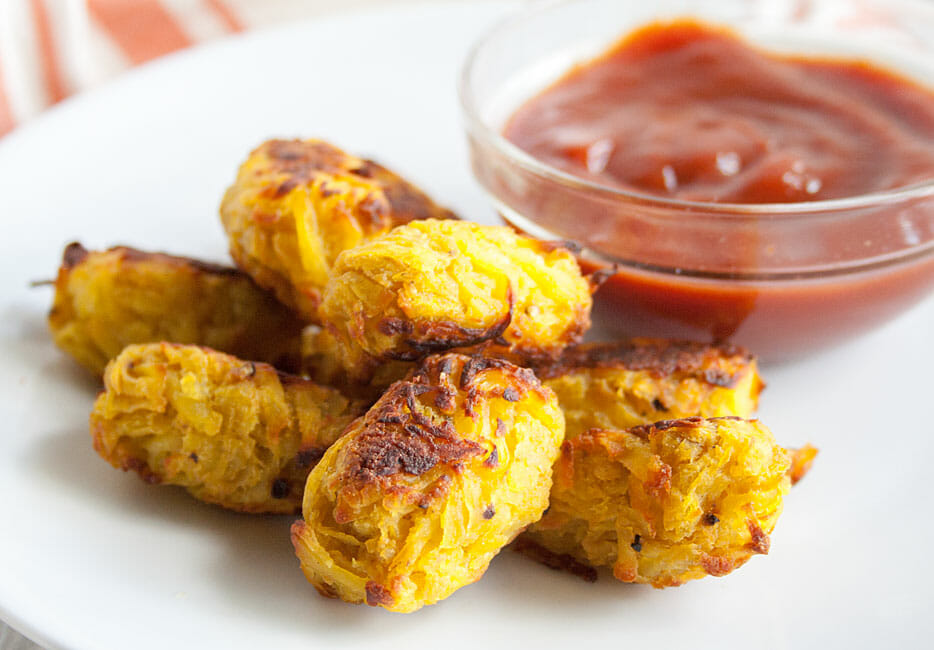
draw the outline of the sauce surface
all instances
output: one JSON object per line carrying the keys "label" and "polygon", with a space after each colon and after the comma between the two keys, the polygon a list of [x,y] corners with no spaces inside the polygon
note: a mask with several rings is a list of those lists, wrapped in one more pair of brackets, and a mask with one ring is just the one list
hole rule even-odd
{"label": "sauce surface", "polygon": [[521,107],[505,126],[505,137],[538,159],[570,173],[606,185],[678,199],[734,203],[786,203],[847,197],[908,185],[934,177],[934,94],[911,81],[861,62],[784,57],[760,51],[729,32],[688,20],[647,26],[630,35],[601,57],[578,67]]}

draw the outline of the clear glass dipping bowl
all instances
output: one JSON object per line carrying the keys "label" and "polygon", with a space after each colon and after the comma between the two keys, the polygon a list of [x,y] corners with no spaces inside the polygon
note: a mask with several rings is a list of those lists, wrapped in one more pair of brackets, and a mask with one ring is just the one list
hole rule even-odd
{"label": "clear glass dipping bowl", "polygon": [[500,132],[516,108],[576,64],[601,54],[626,33],[656,20],[689,17],[728,26],[756,45],[775,52],[866,59],[934,88],[934,2],[923,0],[566,0],[532,4],[494,28],[475,45],[463,67],[460,91],[474,173],[503,217],[517,228],[539,238],[574,241],[582,246],[581,263],[590,268],[616,265],[617,273],[598,291],[594,316],[604,335],[727,340],[742,344],[768,361],[785,361],[832,346],[880,325],[924,298],[934,287],[934,179],[912,186],[835,200],[780,204],[724,204],[673,200],[589,182],[538,161],[505,139]]}

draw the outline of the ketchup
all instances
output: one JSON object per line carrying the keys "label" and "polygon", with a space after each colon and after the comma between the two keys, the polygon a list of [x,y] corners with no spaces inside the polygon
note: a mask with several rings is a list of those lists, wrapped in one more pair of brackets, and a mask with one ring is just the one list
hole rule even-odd
{"label": "ketchup", "polygon": [[[631,34],[598,59],[579,66],[519,108],[504,128],[505,137],[540,161],[601,185],[664,198],[731,204],[793,203],[851,197],[934,179],[934,93],[906,79],[863,62],[781,56],[756,49],[728,31],[688,20],[649,26]],[[934,255],[919,255],[909,262],[870,269],[860,273],[757,282],[756,270],[768,271],[761,233],[751,231],[719,247],[712,235],[710,241],[665,242],[661,232],[625,230],[593,213],[567,213],[567,224],[553,214],[539,219],[533,205],[521,210],[550,231],[579,240],[606,257],[633,260],[633,237],[641,237],[638,261],[653,260],[640,271],[627,264],[598,292],[596,309],[615,334],[733,340],[772,360],[789,358],[846,338],[885,320],[934,288]],[[862,245],[862,257],[889,254],[894,236],[880,230],[886,215],[872,214],[857,226],[801,236],[803,248],[824,250],[828,260]],[[727,274],[704,273],[691,277],[692,260],[702,245],[705,269],[751,264],[751,280],[723,281]],[[934,240],[934,199],[912,208],[914,235]]]}
{"label": "ketchup", "polygon": [[847,197],[907,185],[934,177],[934,94],[902,78],[860,62],[825,61],[776,56],[755,49],[731,34],[699,23],[684,21],[670,24],[653,24],[632,34],[599,59],[578,68],[522,107],[510,120],[503,135],[536,158],[571,173],[610,186],[685,200],[739,203],[783,203]]}

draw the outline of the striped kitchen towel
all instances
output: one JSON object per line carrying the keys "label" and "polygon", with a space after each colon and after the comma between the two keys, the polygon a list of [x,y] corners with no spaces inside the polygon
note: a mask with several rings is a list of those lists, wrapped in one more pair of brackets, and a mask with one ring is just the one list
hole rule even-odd
{"label": "striped kitchen towel", "polygon": [[375,4],[374,0],[0,0],[0,136],[69,95],[91,87],[130,67],[193,44],[244,30],[348,8],[353,5]]}

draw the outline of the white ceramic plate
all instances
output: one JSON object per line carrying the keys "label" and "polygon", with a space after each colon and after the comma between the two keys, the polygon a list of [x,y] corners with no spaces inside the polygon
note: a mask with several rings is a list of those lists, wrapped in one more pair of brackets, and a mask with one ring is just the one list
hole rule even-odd
{"label": "white ceramic plate", "polygon": [[251,35],[169,58],[59,108],[0,142],[0,265],[0,386],[0,616],[47,646],[88,649],[422,647],[678,647],[758,648],[919,646],[934,636],[930,462],[934,455],[933,382],[934,300],[929,300],[891,325],[850,345],[793,366],[767,369],[761,417],[787,446],[811,440],[823,449],[813,471],[790,495],[767,558],[757,557],[734,575],[661,591],[602,580],[594,585],[539,567],[508,551],[496,559],[483,580],[409,617],[323,599],[304,581],[288,540],[289,518],[246,517],[197,503],[179,489],[146,487],[136,476],[112,470],[92,452],[85,421],[97,386],[52,346],[44,325],[51,291],[26,287],[30,280],[52,277],[64,243],[76,238],[95,248],[120,243],[223,260],[226,249],[215,206],[248,149],[270,136],[323,136],[354,152],[370,154],[408,175],[464,214],[489,223],[495,219],[468,171],[453,85],[458,65],[470,41],[504,10],[499,5],[469,4],[420,6],[340,17]]}

